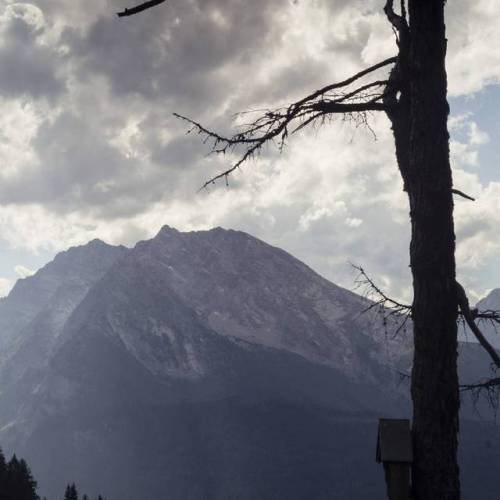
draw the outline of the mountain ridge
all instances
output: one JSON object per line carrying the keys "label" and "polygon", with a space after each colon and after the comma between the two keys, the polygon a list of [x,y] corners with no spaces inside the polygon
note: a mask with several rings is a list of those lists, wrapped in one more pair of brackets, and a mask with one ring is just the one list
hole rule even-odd
{"label": "mountain ridge", "polygon": [[[184,233],[164,226],[155,237],[128,249],[97,242],[70,250],[31,277],[14,294],[14,312],[0,308],[0,324],[7,321],[23,303],[21,291],[29,285],[44,292],[37,311],[30,310],[31,320],[14,333],[25,341],[13,344],[14,353],[0,364],[0,438],[7,450],[14,448],[28,458],[45,494],[54,496],[71,476],[89,493],[100,491],[111,498],[150,500],[170,492],[169,499],[330,498],[383,499],[382,475],[372,461],[376,416],[409,416],[409,399],[394,368],[409,366],[411,353],[410,337],[387,337],[383,322],[375,313],[360,315],[368,300],[332,284],[286,252],[242,232],[222,229]],[[357,489],[351,471],[366,469],[366,482]],[[469,354],[471,378],[483,357]]]}

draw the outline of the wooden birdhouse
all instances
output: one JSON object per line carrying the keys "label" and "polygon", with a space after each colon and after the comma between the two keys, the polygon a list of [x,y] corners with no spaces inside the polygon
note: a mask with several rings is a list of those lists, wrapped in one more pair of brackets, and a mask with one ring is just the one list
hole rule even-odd
{"label": "wooden birdhouse", "polygon": [[387,488],[387,493],[389,500],[409,500],[410,496],[410,470],[413,459],[411,433],[409,420],[405,419],[379,419],[376,458],[377,462],[383,464],[385,473],[385,477]]}

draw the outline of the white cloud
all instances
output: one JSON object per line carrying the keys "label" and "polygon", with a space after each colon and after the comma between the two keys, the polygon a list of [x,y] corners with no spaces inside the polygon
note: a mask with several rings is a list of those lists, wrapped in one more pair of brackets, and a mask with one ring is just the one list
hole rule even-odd
{"label": "white cloud", "polygon": [[456,0],[447,4],[447,27],[449,40],[447,66],[449,75],[450,91],[452,95],[464,95],[479,91],[487,85],[500,83],[500,52],[496,49],[500,44],[500,33],[498,29],[498,25],[500,18],[500,3],[493,0]]}
{"label": "white cloud", "polygon": [[15,273],[21,278],[25,278],[30,276],[34,274],[36,271],[30,269],[22,265],[16,265],[14,268]]}
{"label": "white cloud", "polygon": [[12,280],[5,278],[0,278],[0,297],[4,297],[8,295],[14,284]]}
{"label": "white cloud", "polygon": [[482,145],[488,143],[490,139],[488,133],[480,129],[476,122],[470,122],[469,135],[469,140],[471,144],[475,146]]}
{"label": "white cloud", "polygon": [[[348,287],[353,282],[347,261],[360,262],[396,296],[409,296],[408,246],[409,242],[408,206],[395,163],[393,140],[387,119],[375,116],[371,122],[378,138],[340,122],[294,136],[281,157],[271,146],[232,179],[231,187],[195,194],[199,185],[233,159],[208,157],[199,137],[185,136],[185,126],[172,118],[172,111],[180,111],[214,127],[227,130],[232,112],[247,108],[286,103],[308,91],[348,75],[395,53],[394,37],[377,1],[318,0],[313,2],[223,0],[170,2],[144,15],[118,22],[113,13],[131,2],[125,0],[73,2],[66,0],[40,0],[33,5],[10,2],[2,17],[3,47],[11,39],[13,18],[37,30],[30,40],[48,59],[51,72],[42,74],[53,103],[40,96],[12,95],[17,88],[9,79],[9,94],[1,98],[0,159],[3,166],[0,187],[0,232],[5,243],[12,247],[55,251],[99,237],[111,243],[131,243],[154,234],[164,222],[185,230],[222,225],[243,229],[289,250],[332,279]],[[449,119],[455,139],[451,143],[456,187],[479,198],[475,205],[457,200],[458,259],[460,268],[471,274],[488,264],[498,248],[498,185],[482,185],[476,172],[480,169],[478,152],[492,134],[479,128],[471,114]],[[499,31],[500,6],[497,2],[460,0],[448,2],[449,80],[452,95],[471,94],[500,79]],[[22,92],[37,90],[28,86]]]}

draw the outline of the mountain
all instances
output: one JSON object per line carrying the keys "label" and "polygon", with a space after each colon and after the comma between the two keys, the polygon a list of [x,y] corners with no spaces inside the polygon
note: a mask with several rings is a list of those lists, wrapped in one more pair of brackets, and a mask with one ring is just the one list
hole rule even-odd
{"label": "mountain", "polygon": [[9,296],[0,300],[0,386],[1,394],[0,417],[5,423],[14,419],[19,405],[15,404],[19,396],[35,391],[49,364],[52,356],[61,342],[59,337],[66,322],[74,310],[91,288],[126,251],[125,247],[113,247],[95,239],[86,245],[58,254],[55,259],[32,277],[18,280]]}
{"label": "mountain", "polygon": [[[500,289],[497,288],[492,290],[489,294],[478,302],[476,306],[479,310],[483,311],[488,310],[496,311],[500,311]],[[483,322],[480,326],[482,332],[487,338],[490,342],[493,345],[497,348],[500,348],[500,338],[498,326],[490,322]]]}
{"label": "mountain", "polygon": [[[409,410],[407,390],[394,369],[407,370],[412,353],[409,334],[390,335],[375,311],[362,314],[370,302],[324,279],[289,254],[241,232],[221,229],[184,233],[166,226],[152,240],[140,242],[130,250],[96,241],[61,254],[33,276],[20,281],[0,306],[0,441],[7,450],[16,450],[28,459],[45,495],[55,499],[68,481],[76,481],[86,492],[103,492],[109,500],[192,499],[385,499],[382,470],[373,461],[378,416],[405,416]],[[465,425],[463,461],[471,471],[464,477],[480,481],[484,491],[493,481],[492,467],[476,467],[484,459],[496,463],[500,441],[496,427],[476,423]],[[481,351],[465,346],[465,375],[474,378],[487,363]]]}

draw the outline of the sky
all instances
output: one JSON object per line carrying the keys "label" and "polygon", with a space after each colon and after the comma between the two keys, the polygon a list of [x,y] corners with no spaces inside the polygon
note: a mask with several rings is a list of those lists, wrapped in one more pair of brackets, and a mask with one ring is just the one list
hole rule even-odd
{"label": "sky", "polygon": [[[25,277],[52,259],[58,251],[99,238],[111,244],[134,245],[138,240],[153,237],[165,223],[185,232],[218,226],[242,230],[287,250],[334,283],[353,289],[355,276],[349,263],[361,264],[371,277],[391,295],[411,301],[408,205],[395,161],[393,140],[387,119],[380,114],[369,116],[369,128],[338,120],[293,135],[283,153],[270,146],[236,173],[229,181],[199,192],[202,183],[229,166],[238,156],[213,157],[199,135],[186,133],[186,124],[173,117],[175,111],[222,132],[233,130],[235,112],[283,105],[331,82],[341,79],[396,53],[394,36],[382,12],[382,0],[171,0],[140,15],[118,19],[115,12],[134,5],[134,0],[35,0],[30,3],[0,0],[0,295],[6,295],[17,279]],[[493,0],[456,0],[447,3],[447,19],[451,152],[455,187],[477,198],[475,202],[456,199],[457,270],[473,302],[500,284],[500,171],[497,163],[500,134],[500,2]]]}

